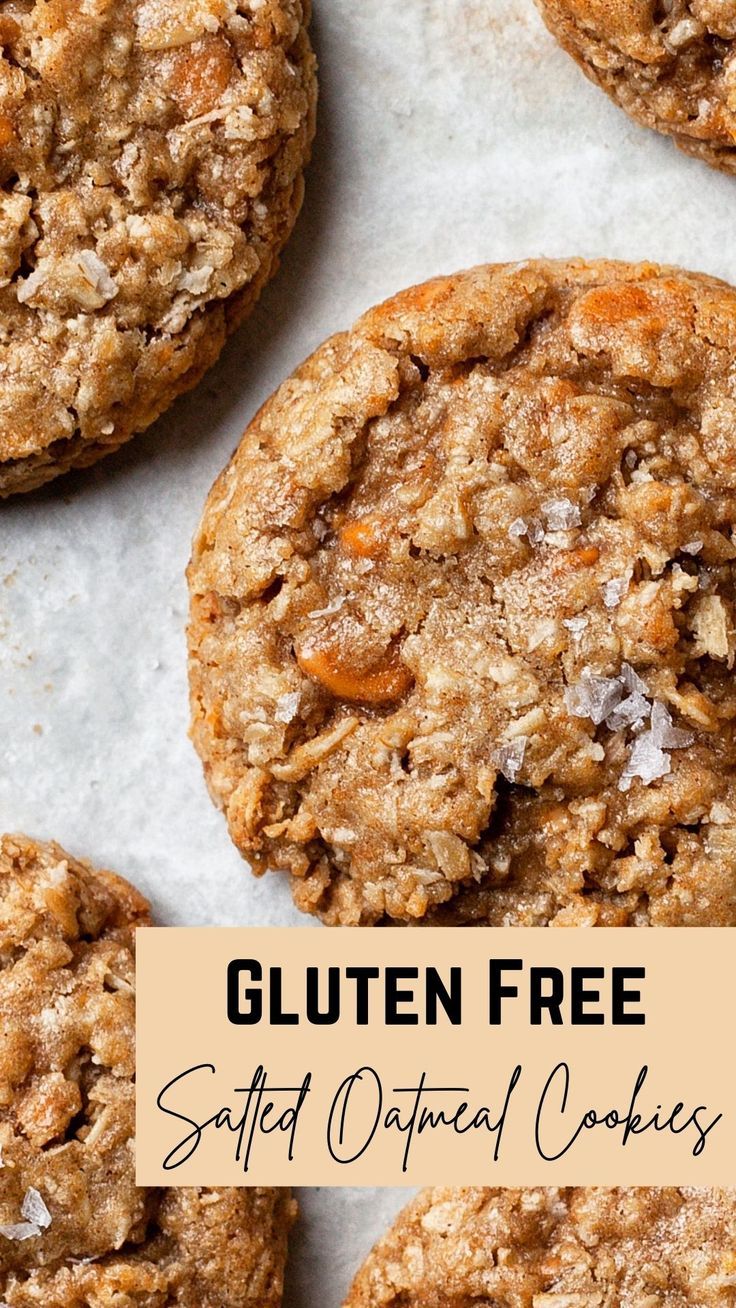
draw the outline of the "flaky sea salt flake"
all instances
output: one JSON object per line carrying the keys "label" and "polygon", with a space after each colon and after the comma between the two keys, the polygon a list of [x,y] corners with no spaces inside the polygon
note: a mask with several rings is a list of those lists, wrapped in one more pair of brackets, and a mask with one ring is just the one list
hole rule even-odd
{"label": "flaky sea salt flake", "polygon": [[653,743],[661,749],[679,749],[686,748],[694,742],[694,734],[674,726],[671,715],[666,705],[660,701],[655,701],[652,708],[651,719],[651,735]]}
{"label": "flaky sea salt flake", "polygon": [[29,1222],[13,1223],[0,1225],[0,1235],[9,1240],[17,1242],[21,1242],[38,1236],[42,1233],[40,1228],[35,1223]]}
{"label": "flaky sea salt flake", "polygon": [[582,520],[579,508],[573,502],[566,498],[546,500],[540,507],[546,519],[548,531],[564,531],[581,525]]}
{"label": "flaky sea salt flake", "polygon": [[648,688],[646,684],[629,663],[623,662],[621,669],[621,679],[624,686],[631,694],[637,693],[644,696],[648,695]]}
{"label": "flaky sea salt flake", "polygon": [[619,678],[610,678],[593,675],[586,669],[580,681],[565,688],[564,701],[569,713],[574,717],[588,718],[597,726],[606,720],[622,700],[624,691]]}
{"label": "flaky sea salt flake", "polygon": [[626,594],[629,586],[630,578],[630,573],[625,575],[611,579],[602,586],[603,601],[606,608],[611,609],[617,608]]}
{"label": "flaky sea salt flake", "polygon": [[41,1228],[46,1229],[51,1223],[52,1217],[39,1191],[33,1187],[28,1187],[21,1208],[21,1214],[23,1218]]}
{"label": "flaky sea salt flake", "polygon": [[650,716],[651,706],[647,698],[638,692],[634,692],[621,702],[606,719],[606,725],[610,730],[615,732],[638,727]]}
{"label": "flaky sea salt flake", "polygon": [[536,518],[526,519],[520,516],[511,522],[508,529],[508,534],[511,539],[520,539],[527,536],[531,545],[539,544],[544,540],[545,530],[541,521]]}
{"label": "flaky sea salt flake", "polygon": [[652,731],[647,731],[640,736],[633,745],[619,782],[619,790],[628,791],[632,779],[639,778],[647,785],[656,780],[669,774],[672,769],[670,756],[654,742]]}
{"label": "flaky sea salt flake", "polygon": [[527,737],[519,736],[512,740],[503,744],[494,751],[493,760],[498,766],[503,775],[511,782],[515,782],[518,774],[522,766],[528,741]]}

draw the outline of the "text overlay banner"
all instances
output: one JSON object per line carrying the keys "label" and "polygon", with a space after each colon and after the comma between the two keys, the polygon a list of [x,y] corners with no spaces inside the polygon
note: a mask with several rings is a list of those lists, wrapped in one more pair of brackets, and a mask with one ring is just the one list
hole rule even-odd
{"label": "text overlay banner", "polygon": [[731,1004],[736,988],[736,931],[721,929],[205,929],[149,928],[137,932],[137,1175],[139,1185],[275,1185],[564,1184],[639,1185],[732,1184],[736,1162],[736,1119]]}

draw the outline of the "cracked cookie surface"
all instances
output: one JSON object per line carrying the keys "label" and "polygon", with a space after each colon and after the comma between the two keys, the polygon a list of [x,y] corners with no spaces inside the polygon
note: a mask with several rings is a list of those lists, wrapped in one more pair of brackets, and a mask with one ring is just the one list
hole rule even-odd
{"label": "cracked cookie surface", "polygon": [[302,202],[302,174],[313,136],[316,93],[315,65],[306,30],[310,0],[29,0],[5,0],[0,15],[0,496],[31,489],[72,467],[88,465],[149,425],[183,391],[194,385],[219,354],[227,335],[250,310],[273,271]]}
{"label": "cracked cookie surface", "polygon": [[294,1217],[289,1192],[275,1189],[142,1189],[135,1186],[134,1142],[135,1007],[134,930],[150,923],[148,904],[126,881],[69,858],[58,846],[7,836],[0,838],[0,1246],[0,1301],[9,1308],[172,1308],[280,1308],[288,1229]]}
{"label": "cracked cookie surface", "polygon": [[573,1188],[499,1189],[478,1188],[425,1190],[399,1217],[393,1228],[374,1248],[347,1297],[344,1308],[602,1308],[725,1308],[733,1302],[734,1244],[736,1237],[736,1192],[729,1190],[673,1188]]}
{"label": "cracked cookie surface", "polygon": [[736,0],[668,0],[655,4],[643,4],[638,0],[535,0],[548,28],[589,77],[638,122],[673,137],[680,149],[730,173],[736,170]]}
{"label": "cracked cookie surface", "polygon": [[263,407],[210,494],[191,562],[190,670],[194,737],[214,800],[225,810],[233,839],[257,870],[287,870],[298,906],[335,925],[396,921],[541,925],[720,925],[736,923],[736,797],[734,576],[736,507],[736,292],[713,279],[651,265],[534,261],[512,266],[482,267],[405,291],[323,345]]}

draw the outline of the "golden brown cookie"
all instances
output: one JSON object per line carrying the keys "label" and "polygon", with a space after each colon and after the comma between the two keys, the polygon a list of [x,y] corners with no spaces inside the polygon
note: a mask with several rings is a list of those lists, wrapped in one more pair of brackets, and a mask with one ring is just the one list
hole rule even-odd
{"label": "golden brown cookie", "polygon": [[648,265],[541,261],[476,269],[405,291],[318,350],[260,411],[209,497],[191,563],[190,665],[194,739],[215,801],[225,810],[233,840],[257,868],[289,871],[297,904],[334,924],[443,920],[526,925],[736,925],[736,795],[734,575],[736,514],[736,291],[704,276]]}
{"label": "golden brown cookie", "polygon": [[644,3],[640,0],[535,0],[549,29],[588,76],[638,122],[673,137],[678,147],[725,171],[736,172],[736,3],[732,0],[667,0],[663,3]]}
{"label": "golden brown cookie", "polygon": [[0,1301],[9,1308],[254,1308],[280,1308],[288,1231],[294,1216],[288,1191],[273,1189],[140,1189],[134,1183],[134,930],[150,923],[148,904],[126,881],[69,858],[58,846],[5,835],[0,842]]}
{"label": "golden brown cookie", "polygon": [[400,1216],[393,1228],[374,1248],[345,1301],[344,1308],[492,1308],[617,1308],[727,1308],[732,1303],[736,1236],[736,1192],[731,1190],[657,1188],[625,1189],[581,1188],[497,1189],[493,1188],[425,1190]]}
{"label": "golden brown cookie", "polygon": [[39,486],[69,468],[89,465],[153,422],[178,394],[194,385],[219,354],[227,335],[253,307],[293,226],[303,195],[302,174],[313,136],[316,93],[315,65],[306,30],[310,0],[36,0],[5,0],[0,11],[0,497]]}

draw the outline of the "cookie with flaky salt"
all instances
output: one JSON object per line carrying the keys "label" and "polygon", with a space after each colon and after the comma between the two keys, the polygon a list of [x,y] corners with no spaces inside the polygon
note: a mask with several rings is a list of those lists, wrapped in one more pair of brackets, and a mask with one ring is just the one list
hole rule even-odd
{"label": "cookie with flaky salt", "polygon": [[279,1308],[292,1204],[288,1191],[275,1189],[141,1188],[135,1185],[135,1018],[134,931],[150,922],[147,902],[126,881],[71,858],[58,846],[5,835],[0,842],[0,1301],[7,1308],[162,1308]]}
{"label": "cookie with flaky salt", "polygon": [[193,733],[212,795],[225,812],[233,839],[257,871],[285,870],[299,906],[331,923],[432,922],[610,925],[736,924],[736,639],[734,575],[736,519],[736,291],[705,276],[650,265],[535,261],[475,269],[402,292],[329,341],[291,377],[257,415],[208,499],[190,567],[190,666]]}

